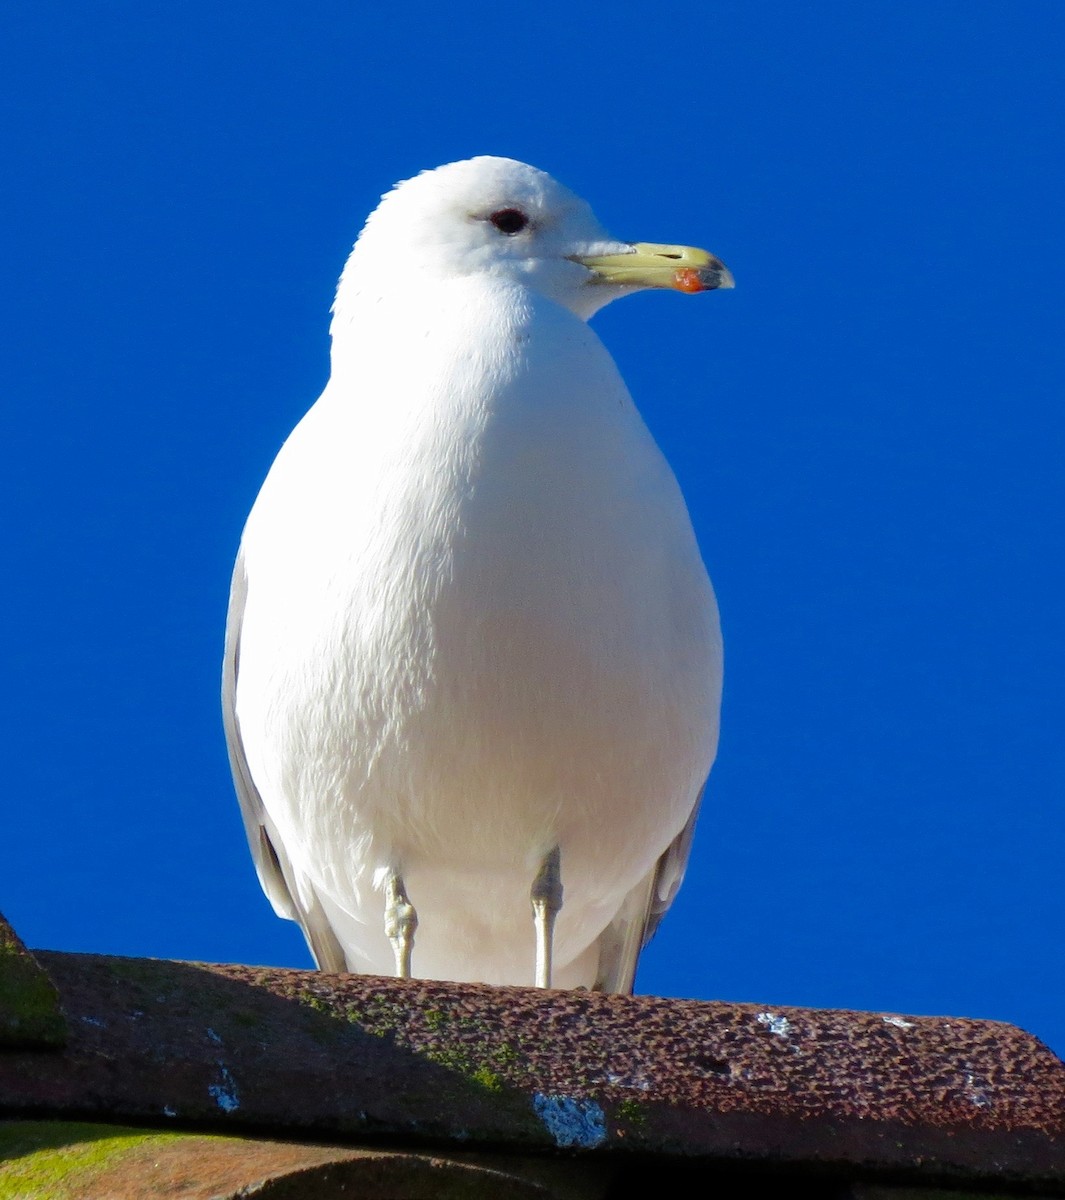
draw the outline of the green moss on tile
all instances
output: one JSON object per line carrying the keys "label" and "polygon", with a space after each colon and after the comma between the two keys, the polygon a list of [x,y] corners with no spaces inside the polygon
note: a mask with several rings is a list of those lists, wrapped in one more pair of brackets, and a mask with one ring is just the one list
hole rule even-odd
{"label": "green moss on tile", "polygon": [[334,1009],[327,1001],[315,993],[309,990],[304,990],[296,994],[297,998],[301,1004],[312,1009],[317,1012],[323,1013],[329,1015],[334,1015]]}
{"label": "green moss on tile", "polygon": [[50,979],[21,943],[10,926],[0,916],[0,1045],[23,1046],[63,1046],[67,1035],[66,1022],[59,1005],[58,994]]}
{"label": "green moss on tile", "polygon": [[[388,995],[372,994],[353,1001],[335,1000],[305,986],[290,993],[291,997],[315,1013],[334,1018],[336,1035],[343,1036],[346,1029],[355,1026],[368,1035],[391,1039],[414,1054],[463,1076],[469,1082],[494,1092],[502,1091],[521,1060],[520,1046],[505,1042],[493,1043],[492,1034],[479,1020],[434,1006],[413,1012],[399,1000]],[[322,1022],[308,1030],[320,1043],[330,1038],[330,1024]]]}
{"label": "green moss on tile", "polygon": [[501,1077],[486,1066],[482,1066],[475,1069],[469,1077],[473,1081],[491,1091],[502,1091],[504,1083]]}
{"label": "green moss on tile", "polygon": [[629,1098],[620,1102],[615,1109],[615,1114],[617,1121],[631,1128],[637,1129],[646,1124],[647,1118],[645,1107],[641,1101]]}
{"label": "green moss on tile", "polygon": [[262,1027],[264,1022],[261,1016],[255,1013],[244,1010],[238,1010],[232,1013],[232,1018],[235,1023],[245,1028],[253,1029]]}
{"label": "green moss on tile", "polygon": [[157,1146],[177,1140],[182,1135],[118,1126],[64,1122],[0,1121],[0,1200],[71,1200],[93,1194],[87,1190],[92,1178],[131,1150],[150,1144]]}

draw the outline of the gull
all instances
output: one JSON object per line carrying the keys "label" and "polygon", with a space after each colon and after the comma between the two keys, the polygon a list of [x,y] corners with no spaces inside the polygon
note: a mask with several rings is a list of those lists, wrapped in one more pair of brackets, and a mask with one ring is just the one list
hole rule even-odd
{"label": "gull", "polygon": [[632,991],[638,956],[676,894],[685,870],[701,795],[716,752],[722,669],[718,610],[681,492],[605,347],[586,322],[609,301],[649,287],[692,293],[733,286],[722,262],[694,247],[616,241],[586,203],[545,173],[515,160],[484,156],[443,166],[396,185],[367,220],[342,273],[333,306],[330,380],[278,453],[247,520],[233,575],[223,670],[223,710],[234,780],[259,881],[278,915],[298,922],[320,969],[462,981]]}

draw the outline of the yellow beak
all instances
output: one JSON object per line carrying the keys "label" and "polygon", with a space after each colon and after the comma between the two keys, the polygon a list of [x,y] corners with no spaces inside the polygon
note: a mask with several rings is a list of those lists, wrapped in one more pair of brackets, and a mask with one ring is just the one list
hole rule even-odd
{"label": "yellow beak", "polygon": [[596,256],[573,256],[573,260],[593,272],[595,282],[638,288],[666,288],[691,293],[734,287],[733,275],[719,259],[705,251],[694,247],[633,242],[630,252]]}

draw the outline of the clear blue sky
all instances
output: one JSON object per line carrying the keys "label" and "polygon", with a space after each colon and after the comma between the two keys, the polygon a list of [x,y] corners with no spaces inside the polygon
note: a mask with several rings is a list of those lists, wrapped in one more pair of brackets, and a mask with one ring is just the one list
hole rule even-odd
{"label": "clear blue sky", "polygon": [[532,161],[586,196],[619,236],[707,245],[735,270],[737,291],[705,297],[642,294],[606,310],[596,322],[682,482],[721,603],[727,654],[723,739],[684,893],[646,957],[638,987],[670,995],[999,1018],[1020,1023],[1065,1052],[1062,573],[1064,5],[978,2],[555,4],[164,3],[116,0],[86,7],[41,0],[7,5],[0,19],[0,203],[4,227],[2,504],[4,793],[0,813],[0,905],[31,944],[67,949],[295,965],[308,962],[297,928],[274,918],[254,879],[229,781],[216,695],[229,571],[246,512],[278,446],[326,380],[328,311],[334,281],[363,218],[391,182],[451,159],[492,152]]}

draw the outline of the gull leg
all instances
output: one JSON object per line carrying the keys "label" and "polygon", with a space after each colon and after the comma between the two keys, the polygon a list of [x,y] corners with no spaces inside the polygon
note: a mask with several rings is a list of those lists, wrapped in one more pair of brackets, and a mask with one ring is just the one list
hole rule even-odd
{"label": "gull leg", "polygon": [[406,893],[402,878],[395,872],[390,870],[385,879],[385,931],[394,951],[396,966],[396,977],[406,979],[411,978],[411,961],[415,932],[418,922],[417,914]]}
{"label": "gull leg", "polygon": [[554,923],[562,906],[563,894],[560,866],[560,850],[557,845],[546,856],[532,885],[531,897],[536,935],[536,987],[551,988]]}

